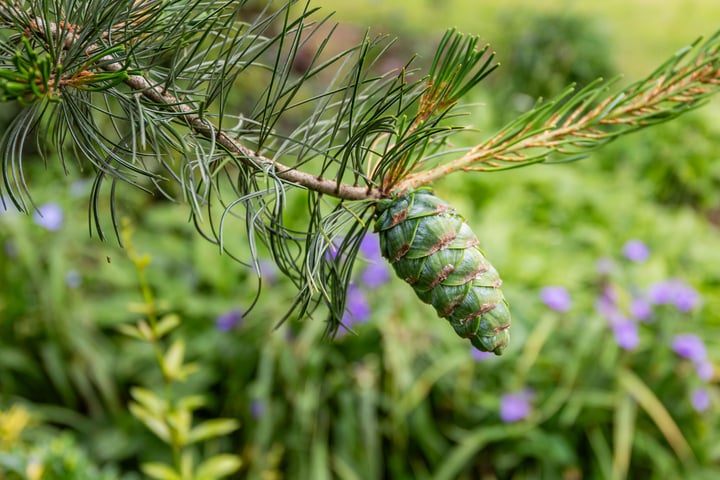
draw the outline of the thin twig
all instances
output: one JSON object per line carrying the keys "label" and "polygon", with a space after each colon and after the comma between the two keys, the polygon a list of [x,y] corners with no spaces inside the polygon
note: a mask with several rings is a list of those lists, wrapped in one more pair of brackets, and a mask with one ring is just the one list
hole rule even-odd
{"label": "thin twig", "polygon": [[[585,103],[580,103],[561,125],[557,124],[558,118],[556,114],[550,115],[540,128],[532,127],[532,121],[509,137],[507,128],[489,140],[472,148],[463,156],[431,169],[410,174],[395,186],[396,191],[409,191],[431,183],[455,171],[486,171],[499,169],[504,164],[520,164],[540,161],[553,152],[572,153],[564,150],[561,145],[573,145],[575,140],[590,139],[598,143],[641,128],[646,124],[642,118],[665,112],[674,117],[694,106],[698,105],[700,100],[715,92],[720,84],[719,53],[715,51],[711,62],[702,54],[693,62],[669,76],[663,75],[655,79],[649,78],[647,85],[609,97],[588,111]],[[602,130],[597,127],[625,126],[624,131]],[[526,156],[522,152],[533,151],[545,151],[541,154]],[[607,105],[616,105],[610,111],[606,112]],[[534,129],[538,132],[528,136],[529,129]]]}

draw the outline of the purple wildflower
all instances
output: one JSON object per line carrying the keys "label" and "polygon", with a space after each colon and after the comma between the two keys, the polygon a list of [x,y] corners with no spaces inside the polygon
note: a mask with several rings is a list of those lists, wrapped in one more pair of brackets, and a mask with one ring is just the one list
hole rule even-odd
{"label": "purple wildflower", "polygon": [[35,222],[42,227],[50,231],[56,231],[61,228],[63,221],[63,210],[57,203],[46,203],[38,208],[33,217]]}
{"label": "purple wildflower", "polygon": [[363,256],[372,261],[377,260],[381,260],[382,258],[379,241],[379,235],[371,233],[367,233],[362,239],[360,244],[359,249]]}
{"label": "purple wildflower", "polygon": [[613,285],[608,284],[603,289],[601,293],[596,299],[595,306],[596,311],[611,322],[616,321],[621,314],[620,310],[617,306],[617,292]]}
{"label": "purple wildflower", "polygon": [[688,312],[694,308],[700,301],[700,296],[693,288],[685,284],[679,284],[672,303],[682,312]]}
{"label": "purple wildflower", "polygon": [[388,282],[390,278],[390,272],[388,267],[382,257],[378,234],[368,233],[363,238],[359,247],[360,252],[366,259],[369,263],[364,269],[361,274],[361,279],[362,283],[369,287],[374,288],[378,287]]}
{"label": "purple wildflower", "polygon": [[698,376],[702,381],[708,382],[712,380],[714,376],[714,367],[713,363],[706,359],[695,362],[695,369]]}
{"label": "purple wildflower", "polygon": [[326,261],[331,262],[335,260],[339,252],[339,245],[341,245],[343,241],[342,236],[330,243],[324,253],[324,257]]}
{"label": "purple wildflower", "polygon": [[652,313],[652,308],[649,302],[642,298],[634,298],[630,306],[630,313],[632,317],[638,320],[643,321],[647,320],[651,317]]}
{"label": "purple wildflower", "polygon": [[711,399],[709,391],[705,388],[697,388],[692,391],[691,396],[691,403],[694,409],[699,412],[704,412],[709,408],[711,403]]}
{"label": "purple wildflower", "polygon": [[388,267],[384,262],[376,261],[370,264],[362,271],[361,278],[362,282],[368,287],[375,288],[380,286],[388,282],[390,278],[390,273]]}
{"label": "purple wildflower", "polygon": [[569,293],[564,287],[558,286],[548,286],[541,289],[540,296],[541,300],[545,305],[554,310],[560,312],[565,312],[569,310],[572,304]]}
{"label": "purple wildflower", "polygon": [[492,353],[479,350],[472,346],[471,347],[471,355],[474,360],[479,362],[483,361],[496,356]]}
{"label": "purple wildflower", "polygon": [[215,320],[215,324],[217,329],[224,332],[230,331],[242,321],[242,312],[238,310],[232,310],[219,315]]}
{"label": "purple wildflower", "polygon": [[647,260],[649,256],[649,250],[646,244],[639,240],[634,239],[627,242],[623,247],[623,254],[628,260],[639,263]]}
{"label": "purple wildflower", "polygon": [[650,302],[656,305],[662,305],[671,304],[683,312],[687,312],[693,309],[700,302],[700,296],[693,288],[682,281],[678,279],[670,279],[653,284],[649,289],[648,294],[648,298]]}
{"label": "purple wildflower", "polygon": [[524,390],[519,392],[506,394],[502,395],[500,403],[500,417],[503,422],[508,423],[516,422],[524,419],[530,414],[531,408],[530,402],[533,395],[530,390]]}
{"label": "purple wildflower", "polygon": [[700,362],[705,360],[707,355],[704,343],[701,338],[693,334],[681,334],[674,337],[671,342],[671,347],[675,353],[684,358],[692,360],[694,362]]}
{"label": "purple wildflower", "polygon": [[343,317],[342,322],[345,326],[349,327],[354,324],[361,323],[367,321],[371,313],[370,307],[364,294],[360,288],[353,284],[348,287],[346,307],[346,311]]}
{"label": "purple wildflower", "polygon": [[262,400],[256,399],[252,399],[250,407],[250,413],[253,418],[257,420],[263,416],[265,412],[265,404]]}
{"label": "purple wildflower", "polygon": [[611,325],[614,333],[615,340],[619,346],[625,350],[634,350],[638,345],[640,340],[638,326],[635,322],[625,319],[622,321],[616,321]]}
{"label": "purple wildflower", "polygon": [[648,291],[648,298],[651,303],[657,305],[670,304],[674,295],[673,284],[668,281],[661,281],[651,285]]}

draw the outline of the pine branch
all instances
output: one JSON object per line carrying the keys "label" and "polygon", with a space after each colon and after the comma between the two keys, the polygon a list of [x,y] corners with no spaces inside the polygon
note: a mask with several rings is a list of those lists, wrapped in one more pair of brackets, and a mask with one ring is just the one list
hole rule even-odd
{"label": "pine branch", "polygon": [[542,104],[513,121],[487,141],[472,148],[462,156],[436,167],[408,175],[394,187],[399,191],[409,191],[457,171],[495,171],[516,168],[545,161],[553,154],[577,157],[590,150],[595,149],[618,137],[659,123],[668,121],[703,105],[708,98],[720,90],[720,31],[699,48],[697,53],[687,60],[688,55],[699,42],[680,51],[645,79],[630,86],[619,93],[598,101],[599,97],[608,91],[613,82],[603,84],[600,80],[574,94],[570,88],[551,101]]}
{"label": "pine branch", "polygon": [[[243,20],[245,0],[89,0],[69,3],[58,0],[22,0],[0,3],[0,101],[14,100],[24,107],[0,140],[4,187],[19,207],[30,197],[22,169],[25,142],[35,130],[65,163],[68,149],[75,159],[91,165],[97,175],[91,195],[91,211],[101,236],[99,199],[104,180],[110,178],[111,216],[116,231],[115,184],[121,181],[174,199],[173,188],[179,187],[199,233],[229,252],[223,232],[230,220],[245,222],[252,265],[258,266],[257,240],[267,246],[280,270],[297,285],[299,292],[289,313],[307,314],[323,303],[331,314],[330,331],[337,328],[344,312],[347,289],[360,241],[371,226],[379,199],[423,186],[456,171],[494,171],[542,162],[555,154],[575,158],[624,134],[677,117],[718,92],[719,33],[690,57],[691,48],[681,51],[647,78],[617,94],[608,96],[610,84],[595,83],[574,94],[569,90],[516,119],[491,138],[471,148],[450,147],[449,138],[471,130],[458,125],[460,99],[495,69],[493,52],[478,46],[478,38],[448,31],[440,43],[427,76],[414,80],[411,61],[394,73],[375,74],[372,67],[390,43],[368,37],[336,54],[328,53],[333,29],[325,30],[327,17],[315,22],[308,2],[294,17],[296,2],[268,3],[256,19]],[[241,108],[243,114],[232,114],[247,78],[264,88]],[[287,205],[305,204],[301,219],[288,219]],[[308,87],[321,74],[325,90]],[[319,36],[311,54],[306,51]]]}
{"label": "pine branch", "polygon": [[[313,175],[261,155],[241,143],[213,125],[209,120],[201,115],[198,109],[170,94],[160,85],[152,83],[142,75],[130,74],[123,80],[130,88],[158,106],[178,115],[195,132],[220,145],[230,154],[246,163],[248,167],[263,171],[295,185],[324,194],[347,200],[364,200],[382,197],[379,188],[353,186],[340,183],[335,180]],[[79,42],[79,35],[74,30],[61,27],[54,23],[46,23],[39,17],[32,22],[38,31],[56,40],[60,39],[65,48],[71,48]],[[93,59],[106,72],[116,73],[125,72],[126,68],[111,55],[104,55]],[[86,55],[91,58],[100,48],[95,45],[90,45],[85,48]]]}

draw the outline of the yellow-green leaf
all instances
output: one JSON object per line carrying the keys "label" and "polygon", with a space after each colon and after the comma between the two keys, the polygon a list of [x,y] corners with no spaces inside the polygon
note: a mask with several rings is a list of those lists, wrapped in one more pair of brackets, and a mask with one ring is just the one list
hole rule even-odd
{"label": "yellow-green leaf", "polygon": [[163,317],[158,323],[155,328],[156,338],[161,338],[180,324],[180,319],[178,315],[174,314],[170,314]]}
{"label": "yellow-green leaf", "polygon": [[130,390],[131,395],[136,401],[150,412],[157,415],[162,415],[169,409],[166,401],[150,390],[142,387],[132,387]]}
{"label": "yellow-green leaf", "polygon": [[194,427],[190,432],[188,438],[188,444],[203,441],[207,439],[222,436],[232,432],[239,428],[239,422],[233,419],[229,419],[214,419],[203,422]]}
{"label": "yellow-green leaf", "polygon": [[165,354],[163,358],[163,371],[167,378],[176,379],[182,379],[182,366],[185,350],[185,343],[181,340],[176,340],[170,347]]}
{"label": "yellow-green leaf", "polygon": [[188,437],[192,421],[192,413],[186,410],[176,410],[169,413],[166,418],[169,426],[173,429],[177,443],[181,445],[186,445],[188,442]]}
{"label": "yellow-green leaf", "polygon": [[208,459],[199,465],[195,476],[196,480],[213,480],[227,476],[237,471],[240,467],[242,463],[240,458],[236,455],[228,454],[219,454]]}
{"label": "yellow-green leaf", "polygon": [[116,328],[119,332],[127,336],[143,340],[147,340],[142,332],[137,326],[128,324],[119,324]]}
{"label": "yellow-green leaf", "polygon": [[158,480],[181,480],[181,478],[172,468],[167,465],[161,463],[153,462],[149,462],[141,464],[141,469],[144,474],[149,477]]}
{"label": "yellow-green leaf", "polygon": [[184,410],[193,411],[197,409],[206,405],[206,399],[201,395],[190,395],[179,399],[177,403],[177,410]]}
{"label": "yellow-green leaf", "polygon": [[137,403],[131,402],[128,407],[131,413],[164,442],[169,444],[171,439],[170,430],[161,417],[159,418]]}

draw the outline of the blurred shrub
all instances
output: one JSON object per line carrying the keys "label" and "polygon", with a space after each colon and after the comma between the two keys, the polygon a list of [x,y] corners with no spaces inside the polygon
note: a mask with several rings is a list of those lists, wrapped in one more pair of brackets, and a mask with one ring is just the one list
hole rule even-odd
{"label": "blurred shrub", "polygon": [[[136,248],[153,256],[146,277],[157,298],[157,313],[175,312],[181,319],[170,340],[186,344],[185,358],[203,367],[173,389],[174,399],[204,391],[205,404],[192,413],[199,424],[220,417],[234,418],[242,428],[197,450],[205,459],[224,451],[240,455],[243,464],[237,478],[551,478],[581,476],[585,478],[711,478],[718,473],[717,396],[714,366],[718,352],[715,332],[718,325],[717,233],[706,229],[690,211],[670,212],[649,204],[646,189],[632,190],[635,178],[608,176],[601,170],[547,166],[440,186],[478,230],[484,249],[503,274],[514,317],[511,346],[503,357],[487,357],[474,352],[402,283],[389,278],[385,264],[378,261],[376,239],[369,237],[363,247],[345,321],[352,330],[331,341],[325,338],[322,317],[276,325],[294,291],[264,262],[260,272],[265,288],[252,315],[243,314],[254,298],[257,279],[251,270],[234,263],[192,232],[182,207],[156,203],[146,210],[142,196],[128,198],[146,215],[137,221]],[[126,472],[138,472],[142,463],[170,461],[166,446],[128,413],[131,385],[163,385],[153,349],[118,333],[117,328],[145,316],[134,267],[118,246],[86,237],[84,198],[71,196],[76,186],[59,184],[48,191],[44,219],[5,211],[0,217],[2,291],[0,295],[0,376],[4,398],[24,398],[51,423],[73,430],[94,462],[112,462]],[[247,248],[243,235],[228,224],[228,236],[240,252]],[[612,268],[595,272],[595,260],[614,254]],[[700,347],[694,343],[688,335],[709,339]],[[645,239],[644,243],[623,244],[632,236]]]}
{"label": "blurred shrub", "polygon": [[708,112],[700,111],[686,116],[679,121],[659,126],[627,139],[613,144],[597,153],[595,162],[605,171],[614,173],[634,176],[638,183],[650,190],[654,198],[661,203],[674,206],[687,205],[708,212],[720,207],[720,155],[716,146],[720,143],[720,129]]}
{"label": "blurred shrub", "polygon": [[578,89],[601,77],[607,79],[616,74],[609,41],[597,20],[561,13],[537,13],[533,15],[517,15],[513,12],[499,17],[505,34],[494,47],[499,53],[498,60],[502,66],[489,78],[494,107],[500,112],[500,119],[505,121],[516,116],[519,111],[525,111],[532,107],[539,98],[548,99],[558,94],[571,84],[575,84]]}
{"label": "blurred shrub", "polygon": [[0,410],[0,478],[7,480],[112,480],[120,478],[114,471],[99,468],[87,454],[84,448],[78,445],[74,437],[69,432],[58,432],[38,424],[37,420],[32,418],[28,411],[17,403],[4,410]]}

